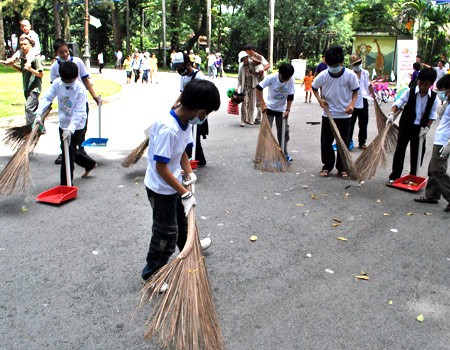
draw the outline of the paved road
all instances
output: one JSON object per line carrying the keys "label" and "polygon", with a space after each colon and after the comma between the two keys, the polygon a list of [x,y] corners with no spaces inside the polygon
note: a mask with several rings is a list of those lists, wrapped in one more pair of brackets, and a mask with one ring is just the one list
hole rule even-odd
{"label": "paved road", "polygon": [[[384,187],[390,169],[381,169],[375,177],[360,187],[346,185],[357,184],[332,176],[326,179],[317,177],[321,167],[319,147],[320,125],[312,126],[305,122],[321,120],[318,103],[305,104],[300,86],[291,113],[291,152],[294,158],[290,172],[282,174],[259,173],[253,165],[258,126],[239,128],[239,117],[226,115],[226,89],[235,85],[234,79],[215,80],[223,99],[221,109],[209,118],[211,134],[204,143],[208,165],[198,171],[197,210],[200,235],[212,237],[213,245],[206,254],[206,261],[227,349],[235,350],[314,349],[447,349],[450,342],[449,245],[449,214],[443,212],[444,203],[435,206],[415,203],[413,194]],[[31,165],[34,186],[28,195],[14,195],[0,199],[0,337],[3,349],[157,349],[156,345],[143,339],[143,321],[149,309],[131,319],[136,306],[142,268],[149,240],[151,216],[142,181],[145,171],[145,158],[130,169],[121,168],[120,161],[144,139],[143,130],[152,118],[167,111],[177,96],[178,78],[176,74],[160,73],[160,84],[124,86],[122,94],[103,106],[102,136],[110,138],[107,148],[90,150],[99,165],[88,179],[81,179],[82,169],[76,169],[75,185],[79,186],[78,198],[58,208],[34,202],[37,193],[58,185],[60,168],[52,163],[59,151],[56,120],[47,123],[47,133],[40,141]],[[4,167],[12,152],[0,144],[0,170]],[[96,109],[90,115],[89,136],[97,136]],[[104,74],[122,80],[124,73],[104,69]],[[374,114],[371,110],[370,138],[375,136]],[[370,281],[354,279],[362,270],[368,274]],[[256,243],[249,240],[252,234],[258,236]],[[433,128],[427,141],[431,146]],[[333,218],[343,221],[337,227]],[[415,320],[422,313],[424,322]]]}

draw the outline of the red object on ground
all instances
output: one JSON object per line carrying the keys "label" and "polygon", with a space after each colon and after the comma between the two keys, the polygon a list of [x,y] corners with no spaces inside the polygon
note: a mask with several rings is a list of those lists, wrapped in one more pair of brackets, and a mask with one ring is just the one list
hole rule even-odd
{"label": "red object on ground", "polygon": [[234,102],[230,99],[228,104],[227,113],[234,115],[239,115],[239,108],[237,104],[233,103]]}
{"label": "red object on ground", "polygon": [[425,187],[428,179],[426,178],[413,175],[406,175],[396,180],[392,183],[392,187],[398,188],[399,189],[408,191],[417,192],[421,190],[421,189]]}
{"label": "red object on ground", "polygon": [[74,186],[58,186],[43,192],[37,196],[36,201],[41,202],[53,204],[57,204],[58,205],[64,202],[68,201],[77,197],[77,193],[78,187]]}
{"label": "red object on ground", "polygon": [[190,164],[192,169],[195,170],[193,169],[197,169],[199,161],[197,160],[190,160]]}

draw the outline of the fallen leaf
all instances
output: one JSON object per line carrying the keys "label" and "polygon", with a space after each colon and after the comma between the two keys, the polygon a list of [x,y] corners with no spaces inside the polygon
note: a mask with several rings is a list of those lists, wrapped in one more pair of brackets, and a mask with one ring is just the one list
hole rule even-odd
{"label": "fallen leaf", "polygon": [[313,256],[309,253],[305,255],[309,258]]}
{"label": "fallen leaf", "polygon": [[399,231],[396,229],[391,229],[390,231],[394,233],[397,233]]}
{"label": "fallen leaf", "polygon": [[413,214],[413,212],[409,212],[405,215],[410,216],[414,215]]}
{"label": "fallen leaf", "polygon": [[390,299],[388,302],[389,305],[392,305],[393,303],[392,299],[391,301]]}
{"label": "fallen leaf", "polygon": [[332,218],[333,221],[340,223],[342,223],[342,220],[341,220],[337,218]]}
{"label": "fallen leaf", "polygon": [[348,241],[348,239],[344,237],[337,237],[338,240],[344,241]]}
{"label": "fallen leaf", "polygon": [[350,194],[349,193],[345,193],[345,198],[348,198]]}
{"label": "fallen leaf", "polygon": [[311,194],[311,199],[316,199],[319,197],[315,194],[313,194],[312,196]]}
{"label": "fallen leaf", "polygon": [[360,274],[362,275],[366,275],[368,274],[364,271],[360,271]]}
{"label": "fallen leaf", "polygon": [[252,235],[250,238],[251,241],[253,242],[257,240],[259,238],[255,235]]}
{"label": "fallen leaf", "polygon": [[307,189],[309,187],[307,185],[303,185],[302,188]]}
{"label": "fallen leaf", "polygon": [[305,205],[303,204],[296,204],[296,206],[303,207]]}
{"label": "fallen leaf", "polygon": [[333,222],[332,227],[337,227],[341,224],[337,223],[334,223]]}
{"label": "fallen leaf", "polygon": [[332,274],[334,274],[334,271],[330,269],[325,269],[325,272]]}
{"label": "fallen leaf", "polygon": [[385,213],[382,215],[386,216],[390,216],[390,214],[389,213]]}
{"label": "fallen leaf", "polygon": [[416,319],[418,320],[416,321],[423,322],[424,321],[424,317],[421,313],[420,315],[418,315]]}
{"label": "fallen leaf", "polygon": [[381,203],[381,201],[382,200],[378,199],[374,202],[379,203]]}
{"label": "fallen leaf", "polygon": [[355,276],[355,278],[365,280],[369,280],[369,277],[365,275],[361,275],[359,276]]}
{"label": "fallen leaf", "polygon": [[426,212],[423,214],[428,216],[432,215],[432,213]]}

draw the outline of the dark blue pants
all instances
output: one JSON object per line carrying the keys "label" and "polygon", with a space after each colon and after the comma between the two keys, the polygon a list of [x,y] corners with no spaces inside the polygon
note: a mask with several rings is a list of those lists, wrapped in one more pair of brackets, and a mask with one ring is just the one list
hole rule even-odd
{"label": "dark blue pants", "polygon": [[163,195],[146,188],[149,201],[153,210],[153,218],[152,235],[146,260],[147,263],[142,272],[142,278],[145,280],[149,279],[153,274],[167,263],[171,255],[175,252],[176,246],[181,250],[183,249],[187,239],[187,219],[184,213],[184,208],[181,201],[181,197],[178,193],[171,195]]}

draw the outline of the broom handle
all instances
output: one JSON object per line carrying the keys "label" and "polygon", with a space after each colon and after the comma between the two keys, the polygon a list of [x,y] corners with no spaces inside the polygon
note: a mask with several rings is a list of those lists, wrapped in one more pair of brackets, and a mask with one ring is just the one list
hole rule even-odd
{"label": "broom handle", "polygon": [[282,129],[281,142],[281,146],[282,152],[284,156],[286,152],[285,151],[286,147],[285,146],[285,142],[286,124],[286,118],[283,117],[283,114],[282,117]]}
{"label": "broom handle", "polygon": [[102,100],[101,95],[98,95],[98,115],[99,131],[99,138],[101,138],[101,112]]}
{"label": "broom handle", "polygon": [[197,125],[193,125],[192,129],[193,131],[193,143],[191,159],[194,160],[196,159],[196,146],[197,129]]}
{"label": "broom handle", "polygon": [[416,168],[416,176],[419,176],[419,172],[421,165],[421,160],[422,156],[423,146],[425,140],[425,136],[423,136],[419,138],[418,158]]}
{"label": "broom handle", "polygon": [[71,174],[70,163],[69,146],[67,138],[66,140],[65,138],[63,142],[64,150],[65,161],[66,179],[66,186],[72,186],[71,181]]}
{"label": "broom handle", "polygon": [[[187,219],[188,223],[187,224],[187,239],[185,245],[183,249],[177,257],[177,258],[182,259],[186,258],[192,250],[194,245],[195,239],[198,235],[195,235],[196,228],[197,230],[195,219],[195,206],[193,206],[189,212]],[[192,192],[192,189],[193,191],[192,185],[188,185],[186,189]]]}

